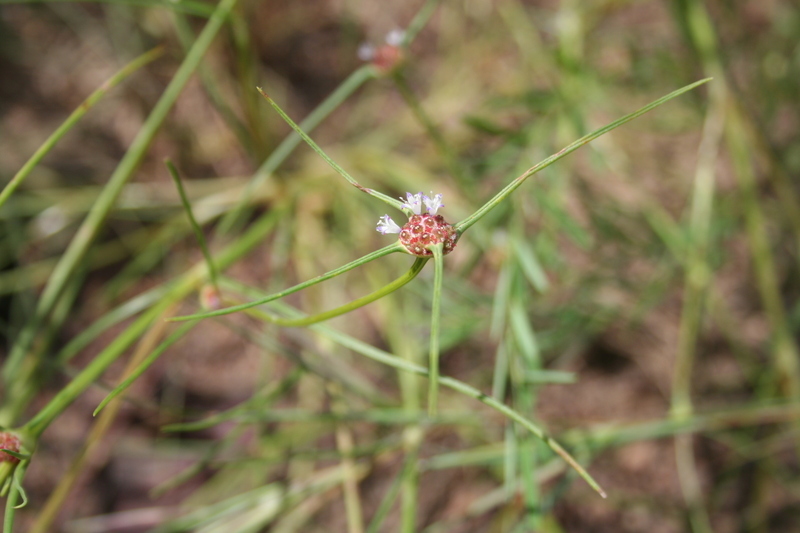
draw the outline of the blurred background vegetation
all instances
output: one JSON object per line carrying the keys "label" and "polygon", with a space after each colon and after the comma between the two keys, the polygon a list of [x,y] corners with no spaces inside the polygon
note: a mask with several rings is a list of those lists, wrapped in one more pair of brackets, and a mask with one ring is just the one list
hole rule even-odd
{"label": "blurred background vegetation", "polygon": [[[800,207],[797,177],[800,172],[800,9],[795,1],[647,0],[470,0],[441,2],[110,0],[103,2],[0,2],[0,185],[5,186],[86,97],[133,59],[161,45],[163,52],[109,90],[66,133],[0,208],[0,352],[5,362],[0,426],[18,427],[33,419],[43,432],[24,481],[30,503],[16,514],[16,531],[113,532],[155,531],[752,532],[800,531],[800,364],[798,360]],[[290,130],[254,90],[261,85],[294,119],[323,119],[311,136],[364,185],[396,197],[407,191],[443,192],[449,222],[465,218],[515,176],[574,140],[686,84],[712,75],[715,80],[616,130],[538,174],[469,231],[445,262],[441,371],[506,402],[553,433],[589,470],[610,496],[603,501],[540,441],[483,404],[443,388],[438,419],[425,420],[426,380],[366,359],[370,346],[425,365],[431,304],[432,265],[399,292],[318,328],[278,328],[241,314],[202,322],[189,331],[164,319],[196,311],[216,296],[203,273],[203,258],[163,159],[173,159],[220,270],[226,297],[272,292],[321,274],[392,242],[374,229],[386,206],[352,188],[305,145],[274,155]],[[393,254],[285,300],[308,314],[335,307],[385,285],[408,269],[412,259]],[[421,24],[395,71],[358,60],[360,45],[382,46],[387,33]],[[93,418],[92,411],[125,374],[167,338],[173,341],[120,401]],[[47,404],[84,368],[99,360],[111,368],[71,404],[45,417]]]}

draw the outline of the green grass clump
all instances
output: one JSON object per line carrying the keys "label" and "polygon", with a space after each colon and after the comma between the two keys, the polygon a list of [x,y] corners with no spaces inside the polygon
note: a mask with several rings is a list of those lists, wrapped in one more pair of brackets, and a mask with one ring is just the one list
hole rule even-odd
{"label": "green grass clump", "polygon": [[[793,118],[776,125],[784,110],[797,106],[791,46],[800,18],[781,7],[763,14],[770,30],[752,37],[734,12],[691,0],[655,7],[567,2],[545,9],[507,0],[492,4],[427,2],[391,13],[392,25],[361,5],[323,17],[303,3],[276,5],[231,0],[169,3],[109,1],[96,4],[53,2],[0,6],[0,24],[13,30],[0,43],[0,58],[16,68],[20,88],[7,99],[22,112],[7,114],[0,128],[16,128],[0,159],[0,329],[3,378],[0,426],[22,442],[0,465],[5,506],[4,531],[100,531],[122,526],[157,531],[618,531],[622,524],[713,532],[733,518],[747,531],[799,526],[791,516],[800,386],[796,268],[800,229]],[[374,226],[389,206],[410,217],[416,191],[441,193],[459,245],[445,257],[441,243],[414,259],[392,234],[378,235]],[[58,71],[69,91],[51,89],[38,78]],[[142,491],[152,499],[151,510],[130,510]],[[46,102],[58,118],[37,114],[31,101]],[[115,65],[96,80],[88,66]]]}

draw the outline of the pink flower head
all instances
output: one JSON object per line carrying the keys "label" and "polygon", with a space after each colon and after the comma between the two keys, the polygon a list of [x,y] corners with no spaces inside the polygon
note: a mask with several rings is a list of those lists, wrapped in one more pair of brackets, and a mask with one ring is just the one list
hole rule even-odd
{"label": "pink flower head", "polygon": [[[431,247],[442,243],[444,255],[450,253],[455,247],[458,237],[455,230],[442,216],[437,214],[438,210],[445,205],[442,202],[442,195],[431,192],[430,197],[420,192],[416,194],[406,193],[406,200],[401,204],[402,209],[410,211],[409,221],[401,228],[387,215],[382,216],[377,225],[377,231],[383,234],[392,233],[399,233],[399,241],[409,253],[421,257],[429,257],[433,255]],[[426,212],[423,214],[423,205]]]}

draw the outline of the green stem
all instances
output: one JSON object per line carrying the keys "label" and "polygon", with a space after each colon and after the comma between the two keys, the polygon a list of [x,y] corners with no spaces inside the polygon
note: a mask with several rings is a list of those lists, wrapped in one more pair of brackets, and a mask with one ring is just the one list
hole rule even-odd
{"label": "green stem", "polygon": [[439,373],[439,340],[442,284],[443,274],[443,245],[440,243],[429,248],[433,252],[434,262],[434,282],[432,308],[429,356],[429,376],[428,413],[431,418],[437,416]]}
{"label": "green stem", "polygon": [[[139,7],[148,7],[163,8],[180,12],[190,15],[201,17],[209,17],[213,12],[213,6],[199,1],[181,0],[174,1],[170,0],[89,0],[87,1],[105,4],[124,4]],[[76,3],[80,0],[1,0],[0,5],[5,4],[23,4],[46,3],[52,4],[57,2],[64,3],[73,1]]]}
{"label": "green stem", "polygon": [[[239,119],[228,104],[217,85],[219,78],[206,66],[202,64],[198,66],[198,76],[209,99],[240,143],[251,156],[255,151],[252,137],[243,123]],[[173,19],[177,36],[185,53],[189,51],[196,37],[187,17],[179,12],[174,12]]]}
{"label": "green stem", "polygon": [[321,313],[300,318],[284,318],[276,317],[261,312],[257,313],[259,317],[277,325],[287,327],[303,327],[318,323],[345,314],[375,301],[399,289],[414,279],[419,273],[427,262],[428,258],[418,258],[407,272],[390,283],[367,295],[334,309]]}
{"label": "green stem", "polygon": [[663,104],[670,100],[687,92],[713,79],[707,78],[686,86],[652,102],[636,111],[621,118],[581,138],[529,169],[504,188],[485,204],[464,220],[455,225],[456,231],[461,234],[484,216],[521,185],[529,177],[559,160],[586,144],[622,125]]}
{"label": "green stem", "polygon": [[261,94],[277,112],[319,156],[325,160],[334,170],[348,181],[352,185],[363,192],[375,197],[400,210],[403,210],[401,202],[397,200],[372,189],[367,188],[361,185],[341,167],[334,161],[304,132],[261,88],[257,88]]}
{"label": "green stem", "polygon": [[[231,229],[238,219],[242,219],[242,212],[247,201],[251,198],[254,191],[259,188],[286,159],[300,143],[302,138],[298,133],[292,133],[284,139],[257,170],[244,190],[238,203],[221,220],[218,227],[218,233],[225,234]],[[312,131],[346,99],[367,81],[376,77],[376,70],[371,66],[364,66],[354,72],[299,125],[300,129],[306,132]]]}
{"label": "green stem", "polygon": [[13,533],[13,528],[16,509],[21,505],[16,504],[20,495],[25,495],[21,484],[30,461],[26,460],[19,463],[12,474],[11,487],[7,499],[3,527],[3,533]]}
{"label": "green stem", "polygon": [[392,483],[386,491],[367,528],[366,533],[379,533],[400,492],[403,481],[408,476],[408,472],[414,469],[414,465],[411,463],[416,463],[416,457],[410,457],[405,460],[403,468],[397,476],[393,479]]}
{"label": "green stem", "polygon": [[[67,385],[53,397],[47,405],[43,408],[24,426],[35,440],[49,425],[62,412],[115,361],[120,357],[123,352],[141,336],[155,319],[162,315],[169,306],[182,299],[199,285],[207,274],[201,263],[184,275],[170,291],[166,293],[158,303],[143,314],[101,352]],[[263,239],[265,233],[271,229],[280,215],[280,210],[274,210],[253,226],[244,237],[219,254],[217,263],[220,268],[224,269],[251,249]]]}
{"label": "green stem", "polygon": [[406,29],[402,44],[403,48],[409,46],[427,23],[436,7],[437,7],[441,0],[428,0],[419,10]]}
{"label": "green stem", "polygon": [[758,197],[759,192],[754,171],[750,145],[743,132],[742,118],[735,109],[730,109],[726,131],[727,142],[731,157],[744,211],[745,226],[749,244],[754,274],[762,303],[772,331],[772,345],[771,353],[778,376],[778,386],[782,393],[795,400],[800,399],[800,348],[795,340],[787,317],[773,253],[769,239],[768,225]]}
{"label": "green stem", "polygon": [[48,138],[27,161],[0,193],[0,208],[11,195],[45,156],[66,133],[73,128],[80,119],[109,91],[138,69],[158,58],[163,54],[163,50],[160,46],[133,60],[106,81],[80,104],[70,115]]}
{"label": "green stem", "polygon": [[[496,399],[465,383],[450,377],[438,377],[439,384],[449,388],[481,402],[519,424],[540,439],[566,462],[599,494],[605,498],[606,494],[600,486],[582,466],[556,441],[543,430],[516,411]],[[400,358],[324,325],[314,325],[311,329],[347,348],[378,362],[397,369],[423,376],[429,377],[429,371],[423,367]],[[298,315],[298,311],[288,305],[277,303],[275,304],[282,312]]]}
{"label": "green stem", "polygon": [[171,318],[170,321],[183,321],[207,318],[225,315],[252,308],[279,299],[308,287],[330,279],[371,261],[392,253],[400,251],[404,249],[398,242],[387,246],[371,253],[343,266],[312,279],[289,288],[285,290],[265,297],[261,299],[234,306],[208,312]]}
{"label": "green stem", "polygon": [[450,171],[461,187],[468,185],[464,171],[453,150],[444,137],[431,118],[424,109],[417,98],[409,87],[401,71],[397,71],[392,76],[395,86],[414,115],[426,131],[445,160]]}
{"label": "green stem", "polygon": [[153,321],[163,314],[169,306],[181,299],[174,295],[161,301],[142,315],[122,334],[116,338],[81,371],[74,379],[58,392],[52,400],[27,423],[25,427],[37,438],[62,411],[68,406],[106,370],[115,360],[149,328]]}
{"label": "green stem", "polygon": [[35,314],[29,325],[20,335],[11,351],[4,370],[5,380],[13,380],[24,357],[28,352],[42,324],[51,312],[71,276],[82,261],[122,190],[140,163],[161,125],[227,17],[237,0],[221,0],[199,37],[160,98],[94,204],[52,273],[38,302]]}
{"label": "green stem", "polygon": [[205,260],[207,267],[211,283],[216,288],[218,288],[218,273],[208,248],[205,237],[193,213],[191,204],[187,196],[181,180],[176,169],[171,160],[167,158],[165,163],[178,191],[180,198]]}
{"label": "green stem", "polygon": [[149,354],[145,360],[121,383],[103,399],[93,413],[95,417],[108,403],[125,390],[149,368],[167,349],[184,336],[198,323],[196,322],[189,322],[180,327]]}

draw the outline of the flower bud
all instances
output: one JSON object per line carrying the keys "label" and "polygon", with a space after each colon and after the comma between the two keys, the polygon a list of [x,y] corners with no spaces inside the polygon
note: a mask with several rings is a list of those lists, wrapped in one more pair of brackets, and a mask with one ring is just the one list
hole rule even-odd
{"label": "flower bud", "polygon": [[[13,433],[2,431],[4,432],[0,432],[0,448],[6,449],[18,453],[20,452],[21,443],[19,437]],[[5,462],[18,463],[19,459],[5,452],[0,452],[0,462]]]}

